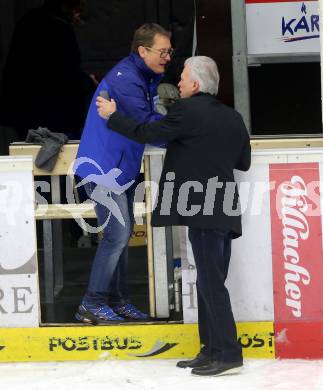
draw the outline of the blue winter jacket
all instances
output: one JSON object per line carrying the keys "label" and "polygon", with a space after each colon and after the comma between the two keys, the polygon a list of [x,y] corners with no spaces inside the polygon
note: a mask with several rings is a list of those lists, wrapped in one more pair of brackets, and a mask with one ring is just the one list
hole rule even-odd
{"label": "blue winter jacket", "polygon": [[117,184],[123,185],[135,180],[139,174],[144,149],[144,145],[138,143],[110,130],[107,125],[107,121],[97,114],[96,99],[102,89],[108,91],[110,98],[116,100],[118,111],[141,122],[148,122],[161,119],[161,115],[154,111],[154,102],[157,98],[157,87],[161,77],[148,68],[139,55],[134,53],[119,62],[104,78],[98,86],[91,103],[80,143],[74,168],[75,174],[80,177],[110,187],[108,172],[118,171]]}

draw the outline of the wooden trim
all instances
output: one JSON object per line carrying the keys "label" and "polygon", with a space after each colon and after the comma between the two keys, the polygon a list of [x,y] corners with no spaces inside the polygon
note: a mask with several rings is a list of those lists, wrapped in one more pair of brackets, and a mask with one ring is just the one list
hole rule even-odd
{"label": "wooden trim", "polygon": [[[37,168],[34,163],[33,172],[34,176],[43,176],[62,175],[73,174],[73,164],[76,157],[77,152],[79,143],[68,143],[63,146],[59,155],[53,171],[49,172],[45,170]],[[41,145],[22,143],[12,143],[9,147],[9,154],[13,156],[32,156],[34,162],[41,147]],[[141,166],[141,173],[143,173],[143,163]]]}
{"label": "wooden trim", "polygon": [[50,204],[44,205],[42,204],[38,205],[35,211],[35,216],[37,220],[55,219],[92,218],[96,218],[96,216],[93,204],[88,203],[86,204]]}
{"label": "wooden trim", "polygon": [[251,145],[253,150],[264,149],[282,149],[305,148],[312,148],[323,147],[323,137],[319,137],[315,138],[310,138],[278,139],[251,139]]}
{"label": "wooden trim", "polygon": [[[151,222],[152,199],[151,196],[151,188],[146,184],[145,189],[145,202],[146,206],[147,242],[148,268],[149,293],[150,316],[155,318],[156,314],[155,290],[154,267],[153,244],[153,240]],[[150,180],[150,168],[149,157],[145,155],[144,160],[144,170],[145,180],[147,184]]]}
{"label": "wooden trim", "polygon": [[[92,203],[82,203],[80,204],[39,204],[36,208],[35,212],[35,216],[37,220],[53,219],[65,219],[96,218],[94,207]],[[145,210],[145,206],[143,202],[139,202],[135,204],[134,211],[135,217],[143,217]]]}
{"label": "wooden trim", "polygon": [[[34,164],[33,172],[34,176],[40,176],[63,175],[67,175],[69,170],[70,170],[72,174],[72,167],[75,159],[79,144],[77,143],[71,143],[63,146],[60,153],[59,153],[57,161],[54,168],[52,172],[37,168]],[[17,156],[18,155],[32,155],[34,162],[41,147],[41,145],[18,143],[14,143],[9,146],[9,154]]]}
{"label": "wooden trim", "polygon": [[[292,138],[294,139],[286,138],[264,139],[252,139],[251,142],[252,149],[256,150],[263,149],[283,149],[323,147],[323,137],[317,137],[315,138]],[[68,143],[63,146],[59,155],[54,170],[50,172],[38,168],[34,166],[34,176],[67,175],[69,169],[71,170],[78,149],[79,143],[75,143]],[[13,156],[33,156],[34,161],[41,147],[41,145],[22,143],[12,143],[9,148],[9,154]],[[141,167],[141,172],[143,172],[143,163]]]}

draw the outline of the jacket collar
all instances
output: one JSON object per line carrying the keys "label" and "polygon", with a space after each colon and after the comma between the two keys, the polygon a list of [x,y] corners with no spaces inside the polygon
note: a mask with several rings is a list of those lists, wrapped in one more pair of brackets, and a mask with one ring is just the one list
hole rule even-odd
{"label": "jacket collar", "polygon": [[143,76],[148,83],[154,81],[154,82],[158,82],[163,76],[163,74],[157,74],[155,73],[149,68],[148,67],[143,60],[139,55],[135,53],[131,53],[130,56],[131,60],[135,62],[136,67],[140,70]]}
{"label": "jacket collar", "polygon": [[195,94],[191,97],[204,96],[206,96],[216,98],[215,96],[208,93],[203,92],[199,92]]}

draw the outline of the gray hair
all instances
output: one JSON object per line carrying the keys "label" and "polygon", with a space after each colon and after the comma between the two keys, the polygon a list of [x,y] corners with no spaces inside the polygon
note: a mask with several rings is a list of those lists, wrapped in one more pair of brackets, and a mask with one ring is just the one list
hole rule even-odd
{"label": "gray hair", "polygon": [[201,92],[207,93],[217,96],[218,92],[220,78],[217,65],[215,61],[209,57],[203,56],[195,56],[187,59],[184,65],[188,65],[189,67],[191,79],[198,82],[200,87],[199,90]]}

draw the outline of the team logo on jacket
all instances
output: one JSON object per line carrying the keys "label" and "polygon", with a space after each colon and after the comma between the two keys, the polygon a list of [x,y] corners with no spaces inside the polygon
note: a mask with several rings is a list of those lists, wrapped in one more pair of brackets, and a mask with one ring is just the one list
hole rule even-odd
{"label": "team logo on jacket", "polygon": [[281,24],[282,36],[282,40],[287,43],[298,41],[313,39],[319,39],[319,17],[318,12],[312,14],[308,13],[307,6],[303,2],[300,11],[300,15],[295,15],[295,17],[288,17],[282,16]]}

